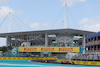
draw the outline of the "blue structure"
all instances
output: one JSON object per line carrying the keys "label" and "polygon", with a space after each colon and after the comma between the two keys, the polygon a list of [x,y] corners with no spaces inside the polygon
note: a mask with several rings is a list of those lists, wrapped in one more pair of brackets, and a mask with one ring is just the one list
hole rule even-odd
{"label": "blue structure", "polygon": [[51,52],[41,52],[41,57],[45,56],[43,55],[45,54],[50,56],[51,54]]}
{"label": "blue structure", "polygon": [[19,55],[18,52],[18,47],[15,47],[15,48],[6,52],[5,55],[7,57],[15,57],[13,56],[17,57]]}
{"label": "blue structure", "polygon": [[84,53],[85,49],[84,47],[80,47],[80,52],[81,54]]}
{"label": "blue structure", "polygon": [[90,34],[86,36],[86,39],[88,39],[100,36],[100,32],[96,33]]}

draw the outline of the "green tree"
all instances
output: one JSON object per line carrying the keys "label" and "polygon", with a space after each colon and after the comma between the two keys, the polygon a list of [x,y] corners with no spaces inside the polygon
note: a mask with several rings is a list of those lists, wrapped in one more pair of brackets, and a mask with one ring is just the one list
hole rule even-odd
{"label": "green tree", "polygon": [[0,47],[2,48],[2,52],[4,53],[8,51],[7,47],[6,46],[2,46],[4,47]]}
{"label": "green tree", "polygon": [[0,47],[0,51],[2,51],[2,47]]}
{"label": "green tree", "polygon": [[12,50],[13,49],[12,46],[8,46],[7,48],[8,50]]}

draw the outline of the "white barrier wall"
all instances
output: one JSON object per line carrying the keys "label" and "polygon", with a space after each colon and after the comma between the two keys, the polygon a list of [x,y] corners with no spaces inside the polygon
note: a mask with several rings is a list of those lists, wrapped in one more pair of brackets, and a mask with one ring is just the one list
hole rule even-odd
{"label": "white barrier wall", "polygon": [[31,42],[24,42],[20,45],[23,46],[27,47],[25,46],[31,46],[30,43]]}

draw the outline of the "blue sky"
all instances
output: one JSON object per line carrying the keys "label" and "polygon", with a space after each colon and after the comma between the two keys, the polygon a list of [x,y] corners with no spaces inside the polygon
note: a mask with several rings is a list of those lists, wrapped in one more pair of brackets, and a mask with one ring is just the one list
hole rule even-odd
{"label": "blue sky", "polygon": [[[100,0],[0,0],[0,23],[2,23],[2,22],[9,12],[10,11],[12,13],[11,16],[11,27],[10,31],[13,32],[27,31],[38,30],[55,29],[61,29],[63,28],[65,13],[65,9],[64,4],[67,3],[67,28],[78,29],[82,30],[95,31],[97,32],[100,31]],[[4,33],[8,32],[9,17],[7,17],[7,18],[3,24],[1,25],[0,26],[0,33]],[[0,46],[6,45],[5,44],[6,40],[1,38],[0,40],[3,41]],[[13,19],[13,15],[12,14],[13,14],[21,20],[23,22],[21,22],[17,19],[14,17]],[[27,25],[28,27],[24,26]],[[14,20],[15,18],[15,22]],[[20,26],[20,30],[19,28]],[[31,28],[28,28],[29,27]]]}

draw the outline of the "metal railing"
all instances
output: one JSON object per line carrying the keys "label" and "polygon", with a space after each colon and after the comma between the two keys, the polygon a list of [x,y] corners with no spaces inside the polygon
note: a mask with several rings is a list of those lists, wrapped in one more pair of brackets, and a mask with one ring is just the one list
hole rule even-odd
{"label": "metal railing", "polygon": [[91,53],[92,54],[93,53],[100,52],[100,50],[87,50],[89,51],[85,51],[85,53]]}
{"label": "metal railing", "polygon": [[94,41],[86,43],[86,46],[95,45],[100,44],[100,40],[96,41]]}

